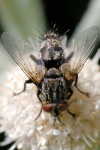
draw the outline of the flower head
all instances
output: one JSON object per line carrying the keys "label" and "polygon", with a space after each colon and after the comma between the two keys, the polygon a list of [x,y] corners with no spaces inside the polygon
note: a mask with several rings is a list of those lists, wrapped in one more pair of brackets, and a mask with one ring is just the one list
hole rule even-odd
{"label": "flower head", "polygon": [[41,108],[41,105],[37,97],[37,89],[35,85],[31,84],[27,85],[26,91],[19,95],[14,96],[13,92],[14,93],[20,92],[23,87],[24,82],[27,78],[19,68],[15,67],[6,78],[6,79],[1,87],[0,106],[0,114],[1,116],[0,123],[3,127],[6,133],[9,138],[16,141],[15,144],[19,149],[28,150],[26,149],[35,150],[46,150],[51,149],[49,150],[55,149],[62,150],[60,149],[67,150],[82,150],[91,149],[91,148],[96,150],[100,142],[100,103],[100,72],[98,64],[97,66],[97,61],[100,55],[100,50],[96,55],[93,60],[88,60],[81,72],[80,71],[78,82],[78,88],[85,92],[90,94],[89,98],[84,94],[80,93],[75,87],[74,92],[69,102],[69,109],[71,113],[75,114],[74,118],[69,112],[65,111],[60,115],[61,123],[57,120],[54,125],[54,119],[52,115],[43,111],[37,120],[35,120]]}

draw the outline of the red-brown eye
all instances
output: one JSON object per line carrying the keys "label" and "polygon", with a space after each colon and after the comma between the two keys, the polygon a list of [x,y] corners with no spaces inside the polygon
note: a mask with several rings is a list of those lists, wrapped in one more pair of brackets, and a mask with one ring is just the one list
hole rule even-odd
{"label": "red-brown eye", "polygon": [[52,112],[52,105],[50,104],[45,104],[47,105],[43,105],[42,107],[45,112],[50,113]]}
{"label": "red-brown eye", "polygon": [[60,104],[59,103],[58,107],[60,111],[64,111],[67,110],[68,104],[65,102],[64,102]]}

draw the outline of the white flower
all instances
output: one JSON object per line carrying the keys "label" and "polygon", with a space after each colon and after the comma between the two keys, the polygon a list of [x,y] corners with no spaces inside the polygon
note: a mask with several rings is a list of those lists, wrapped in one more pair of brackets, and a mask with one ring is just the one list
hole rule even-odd
{"label": "white flower", "polygon": [[[72,97],[71,96],[71,101],[69,106],[69,110],[77,116],[74,117],[67,112],[67,110],[60,116],[61,124],[57,119],[54,126],[54,118],[50,114],[43,111],[38,119],[34,120],[40,111],[41,105],[37,97],[36,92],[37,90],[34,84],[27,85],[26,91],[19,95],[14,96],[13,93],[18,92],[23,88],[23,84],[27,78],[24,74],[20,69],[16,67],[7,75],[6,79],[1,86],[0,107],[0,114],[1,116],[0,123],[3,127],[8,137],[8,141],[12,140],[16,140],[15,144],[13,145],[12,150],[17,145],[17,149],[30,150],[84,150],[91,149],[96,150],[100,143],[100,69],[97,63],[100,56],[100,52],[98,49],[98,53],[95,56],[93,60],[88,60],[84,67],[79,75],[78,86],[82,91],[90,93],[90,97],[88,97],[84,94],[80,93],[75,87],[74,89],[74,93]],[[7,144],[7,141],[0,144]]]}

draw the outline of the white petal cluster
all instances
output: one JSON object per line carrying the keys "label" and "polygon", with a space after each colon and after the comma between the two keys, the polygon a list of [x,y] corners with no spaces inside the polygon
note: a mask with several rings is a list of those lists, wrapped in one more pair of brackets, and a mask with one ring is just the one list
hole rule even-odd
{"label": "white petal cluster", "polygon": [[88,98],[85,94],[80,93],[76,88],[73,89],[74,93],[71,98],[69,102],[69,109],[71,113],[75,114],[75,117],[74,117],[66,111],[62,113],[60,117],[61,123],[57,120],[54,125],[54,118],[50,114],[43,111],[38,119],[34,120],[38,115],[41,108],[41,104],[37,97],[37,89],[35,85],[31,84],[27,85],[26,91],[19,95],[14,96],[14,93],[20,92],[23,88],[24,83],[27,78],[20,69],[16,67],[8,74],[6,78],[3,82],[1,86],[0,93],[1,93],[0,98],[0,123],[3,127],[9,139],[16,140],[16,144],[18,149],[27,150],[91,150],[89,149],[96,150],[100,143],[100,69],[98,65],[97,66],[97,61],[100,55],[98,50],[98,53],[91,62],[89,59],[79,75],[78,85],[79,89],[89,94]]}

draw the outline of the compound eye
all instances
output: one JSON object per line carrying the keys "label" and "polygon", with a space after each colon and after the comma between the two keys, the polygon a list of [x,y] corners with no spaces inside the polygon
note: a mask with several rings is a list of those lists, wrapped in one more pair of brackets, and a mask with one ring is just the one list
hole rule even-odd
{"label": "compound eye", "polygon": [[58,107],[60,111],[66,111],[68,106],[69,105],[65,102],[64,102],[60,104],[59,103]]}
{"label": "compound eye", "polygon": [[42,108],[45,112],[50,113],[52,112],[52,105],[50,104],[45,104],[47,105],[43,105]]}

